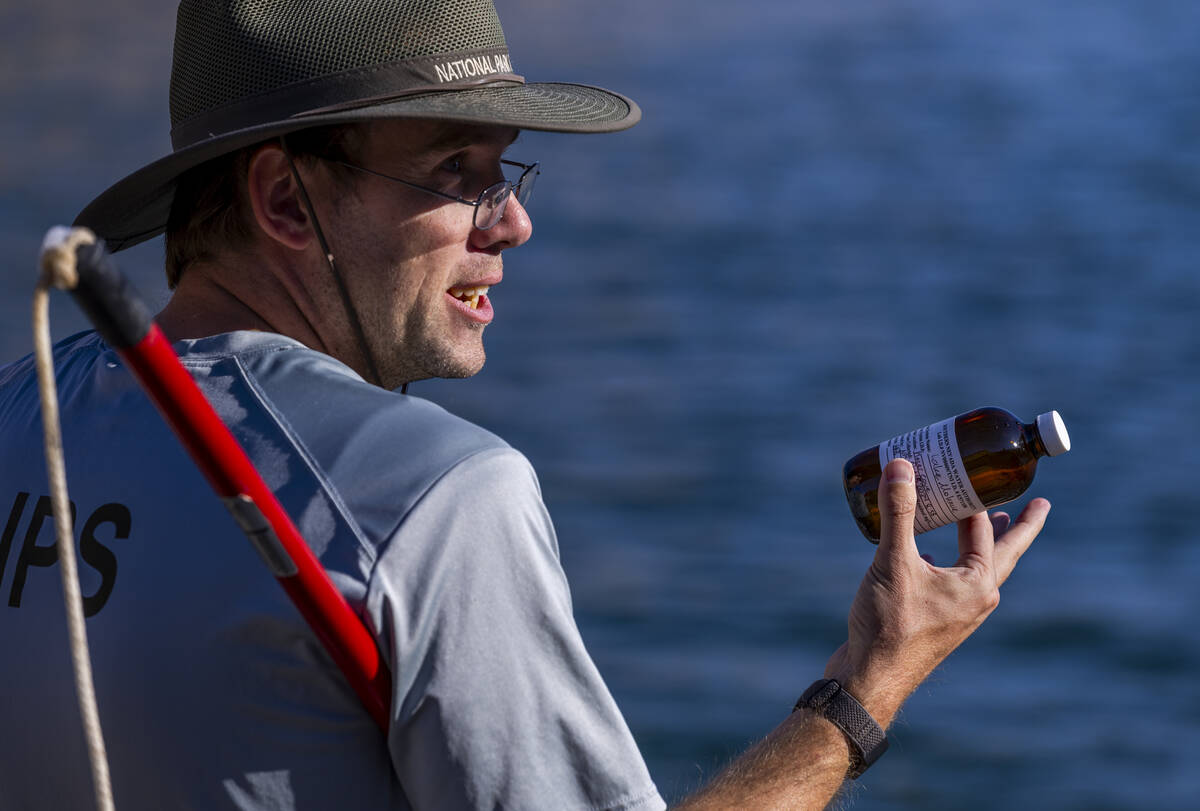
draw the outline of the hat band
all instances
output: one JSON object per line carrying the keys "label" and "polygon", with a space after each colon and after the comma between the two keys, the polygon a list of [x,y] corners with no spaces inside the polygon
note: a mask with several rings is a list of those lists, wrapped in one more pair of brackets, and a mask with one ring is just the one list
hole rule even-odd
{"label": "hat band", "polygon": [[524,84],[524,78],[513,73],[507,48],[492,49],[441,55],[374,65],[319,77],[241,99],[207,111],[172,126],[171,137],[173,148],[177,151],[214,136],[302,117],[371,106],[404,96],[439,91],[472,89],[493,83]]}

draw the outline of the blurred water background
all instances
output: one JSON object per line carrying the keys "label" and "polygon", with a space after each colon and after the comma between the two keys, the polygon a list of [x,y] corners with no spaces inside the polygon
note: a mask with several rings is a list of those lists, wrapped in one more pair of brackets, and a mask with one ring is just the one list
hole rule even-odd
{"label": "blurred water background", "polygon": [[[848,456],[887,437],[984,404],[1001,405],[1028,419],[1053,407],[1064,415],[1076,446],[1067,456],[1043,463],[1034,491],[1055,503],[1048,527],[1004,590],[1000,610],[907,704],[888,754],[851,793],[855,809],[1116,809],[1196,807],[1200,776],[1191,761],[1200,743],[1200,533],[1198,529],[1200,248],[1200,5],[1184,0],[896,0],[696,2],[497,0],[518,71],[533,80],[578,80],[613,87],[639,100],[646,117],[632,132],[614,136],[522,136],[513,157],[543,161],[532,243],[509,256],[484,372],[471,381],[414,385],[414,390],[496,431],[533,459],[557,525],[580,626],[666,797],[677,799],[783,718],[844,635],[845,610],[874,549],[858,535],[842,499],[839,468]],[[28,302],[40,236],[116,179],[168,151],[167,92],[174,4],[155,0],[0,3],[0,249],[0,358],[28,353]],[[122,254],[122,265],[150,299],[165,302],[160,241]],[[87,326],[62,295],[53,307],[57,338]],[[921,547],[944,561],[955,555],[952,529],[921,536]]]}

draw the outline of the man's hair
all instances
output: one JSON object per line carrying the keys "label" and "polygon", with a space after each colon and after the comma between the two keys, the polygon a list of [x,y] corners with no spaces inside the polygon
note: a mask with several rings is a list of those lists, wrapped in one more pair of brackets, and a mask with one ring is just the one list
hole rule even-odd
{"label": "man's hair", "polygon": [[[165,265],[168,287],[174,290],[186,268],[194,262],[212,260],[223,250],[245,248],[253,237],[252,214],[246,188],[250,158],[265,141],[205,162],[180,176],[170,210],[165,237]],[[353,159],[349,152],[361,142],[362,126],[357,124],[342,124],[298,131],[285,136],[288,149],[298,162],[311,163],[318,158]],[[349,171],[335,163],[330,163],[334,178],[348,183]]]}

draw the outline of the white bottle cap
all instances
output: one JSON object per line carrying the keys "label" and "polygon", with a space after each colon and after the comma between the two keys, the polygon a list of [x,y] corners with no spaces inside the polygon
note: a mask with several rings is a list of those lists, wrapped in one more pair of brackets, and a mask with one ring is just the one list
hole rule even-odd
{"label": "white bottle cap", "polygon": [[1036,420],[1036,427],[1049,456],[1057,456],[1070,450],[1070,439],[1064,422],[1057,411],[1052,411],[1038,416]]}

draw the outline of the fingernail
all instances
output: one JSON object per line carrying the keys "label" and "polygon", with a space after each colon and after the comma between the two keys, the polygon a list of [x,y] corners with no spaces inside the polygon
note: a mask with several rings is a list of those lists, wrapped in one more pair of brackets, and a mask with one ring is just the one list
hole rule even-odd
{"label": "fingernail", "polygon": [[887,479],[890,482],[898,482],[913,483],[913,470],[910,464],[901,463],[897,460],[889,464]]}

